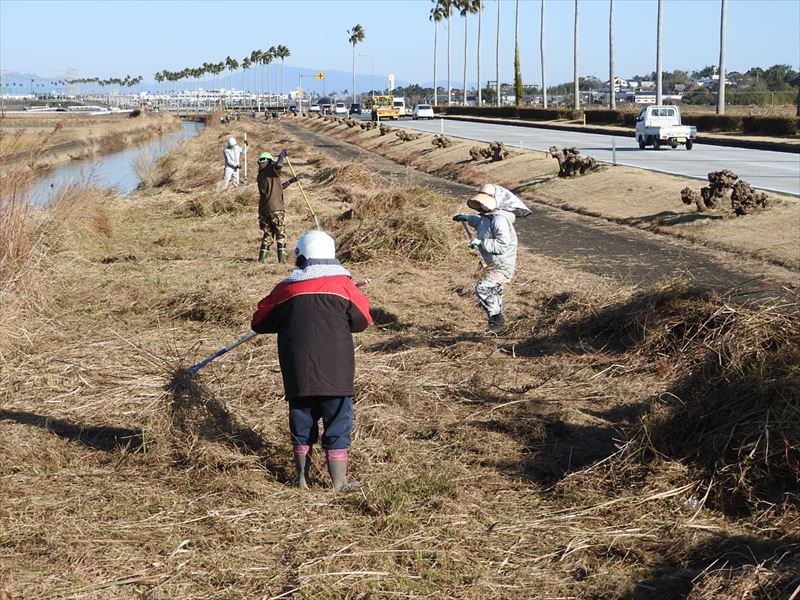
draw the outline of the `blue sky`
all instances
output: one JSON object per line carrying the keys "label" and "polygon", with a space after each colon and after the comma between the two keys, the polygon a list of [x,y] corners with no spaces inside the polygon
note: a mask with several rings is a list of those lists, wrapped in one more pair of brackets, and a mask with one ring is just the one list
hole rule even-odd
{"label": "blue sky", "polygon": [[[229,2],[213,1],[74,1],[0,0],[0,69],[31,72],[47,77],[61,77],[67,68],[76,68],[80,76],[118,76],[143,74],[150,81],[154,72],[165,68],[173,70],[219,60],[230,54],[240,60],[254,48],[283,44],[292,50],[286,66],[351,71],[351,53],[346,30],[358,22],[366,29],[366,39],[356,50],[375,57],[376,80],[393,71],[399,81],[428,82],[432,80],[433,26],[428,19],[430,0],[301,0]],[[728,70],[785,63],[797,69],[800,61],[800,0],[730,0],[728,11]],[[666,0],[664,12],[664,69],[692,69],[718,62],[719,0]],[[649,72],[655,69],[656,0],[616,0],[616,71],[625,77]],[[546,0],[546,53],[549,85],[572,79],[573,1],[569,0]],[[608,0],[580,0],[580,73],[607,79]],[[539,81],[539,0],[520,1],[523,77],[526,83]],[[501,79],[513,80],[514,0],[501,0]],[[484,0],[482,80],[494,79],[494,51],[498,0]],[[452,20],[452,81],[458,88],[463,78],[464,19],[456,15]],[[469,80],[475,81],[477,16],[469,20]],[[445,80],[446,30],[440,26],[438,81]],[[370,74],[371,61],[357,57],[357,71]]]}

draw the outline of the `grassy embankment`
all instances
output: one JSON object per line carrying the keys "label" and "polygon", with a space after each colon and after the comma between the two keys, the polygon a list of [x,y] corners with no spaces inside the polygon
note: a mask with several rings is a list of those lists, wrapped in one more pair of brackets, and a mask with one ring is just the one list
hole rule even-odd
{"label": "grassy embankment", "polygon": [[[800,321],[782,307],[735,307],[718,298],[698,296],[686,282],[669,282],[639,291],[521,251],[519,274],[508,295],[509,333],[501,338],[483,336],[484,318],[473,299],[474,259],[464,250],[461,230],[448,220],[461,203],[423,189],[391,189],[362,166],[319,159],[320,152],[273,126],[247,125],[253,149],[288,150],[347,265],[357,277],[367,277],[377,326],[357,336],[357,419],[353,449],[354,476],[365,482],[365,493],[341,497],[328,490],[318,452],[314,488],[307,492],[285,486],[291,455],[274,338],[259,338],[203,370],[200,380],[214,397],[179,405],[164,387],[176,366],[203,357],[245,332],[254,305],[289,269],[257,263],[256,190],[217,191],[218,149],[232,132],[214,125],[162,161],[148,179],[153,186],[124,201],[98,190],[69,190],[49,212],[34,212],[3,201],[0,221],[14,236],[1,236],[0,369],[0,589],[10,598],[311,598],[419,596],[473,598],[713,599],[785,598],[798,586],[800,546],[798,425]],[[296,187],[288,193],[290,241],[312,224]]]}
{"label": "grassy embankment", "polygon": [[446,149],[436,149],[430,144],[434,134],[422,134],[417,140],[404,142],[398,139],[394,131],[382,136],[377,129],[364,131],[357,127],[349,128],[340,120],[300,117],[294,122],[347,141],[419,169],[470,184],[476,184],[489,180],[505,186],[524,198],[652,231],[684,238],[706,245],[797,269],[800,265],[800,218],[800,198],[770,192],[771,204],[769,208],[743,217],[735,217],[726,199],[718,209],[700,213],[682,203],[680,191],[687,186],[698,191],[703,183],[693,179],[620,166],[614,167],[605,166],[583,177],[558,178],[558,163],[545,153],[511,147],[509,159],[497,162],[470,160],[469,148],[485,144],[450,136],[454,144]]}
{"label": "grassy embankment", "polygon": [[23,115],[7,115],[0,119],[0,153],[5,170],[20,167],[24,168],[34,164],[40,171],[56,164],[86,157],[93,154],[113,152],[180,128],[180,120],[168,114],[143,114],[131,118],[128,114],[92,116],[69,113],[33,114]]}

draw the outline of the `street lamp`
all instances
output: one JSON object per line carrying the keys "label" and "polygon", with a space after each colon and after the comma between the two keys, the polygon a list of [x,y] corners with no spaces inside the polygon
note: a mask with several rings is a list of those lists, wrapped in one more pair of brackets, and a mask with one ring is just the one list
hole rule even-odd
{"label": "street lamp", "polygon": [[[358,53],[360,57],[365,57],[370,59],[372,63],[372,75],[371,92],[371,96],[374,101],[374,58],[371,56],[362,53]],[[355,95],[355,91],[354,89],[354,93]]]}

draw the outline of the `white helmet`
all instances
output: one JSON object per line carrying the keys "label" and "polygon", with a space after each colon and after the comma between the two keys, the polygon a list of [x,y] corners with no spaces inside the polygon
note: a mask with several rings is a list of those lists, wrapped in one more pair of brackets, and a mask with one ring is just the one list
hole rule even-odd
{"label": "white helmet", "polygon": [[302,235],[298,240],[295,249],[295,254],[298,258],[302,256],[306,259],[335,259],[335,243],[332,237],[322,231],[316,230],[312,230]]}
{"label": "white helmet", "polygon": [[237,142],[235,138],[236,137],[229,137],[228,140],[228,146],[231,147],[235,147]]}

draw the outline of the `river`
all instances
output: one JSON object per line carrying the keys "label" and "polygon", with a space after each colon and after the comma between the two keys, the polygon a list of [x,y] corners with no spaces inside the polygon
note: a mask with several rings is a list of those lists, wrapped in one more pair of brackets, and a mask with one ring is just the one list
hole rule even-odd
{"label": "river", "polygon": [[196,137],[204,127],[203,123],[182,120],[180,130],[170,132],[139,145],[129,147],[117,152],[93,156],[54,167],[35,181],[30,189],[29,198],[35,205],[46,206],[57,192],[67,184],[85,183],[113,189],[123,195],[128,195],[137,188],[140,180],[133,165],[144,156],[149,160],[153,160],[168,151],[179,141]]}

